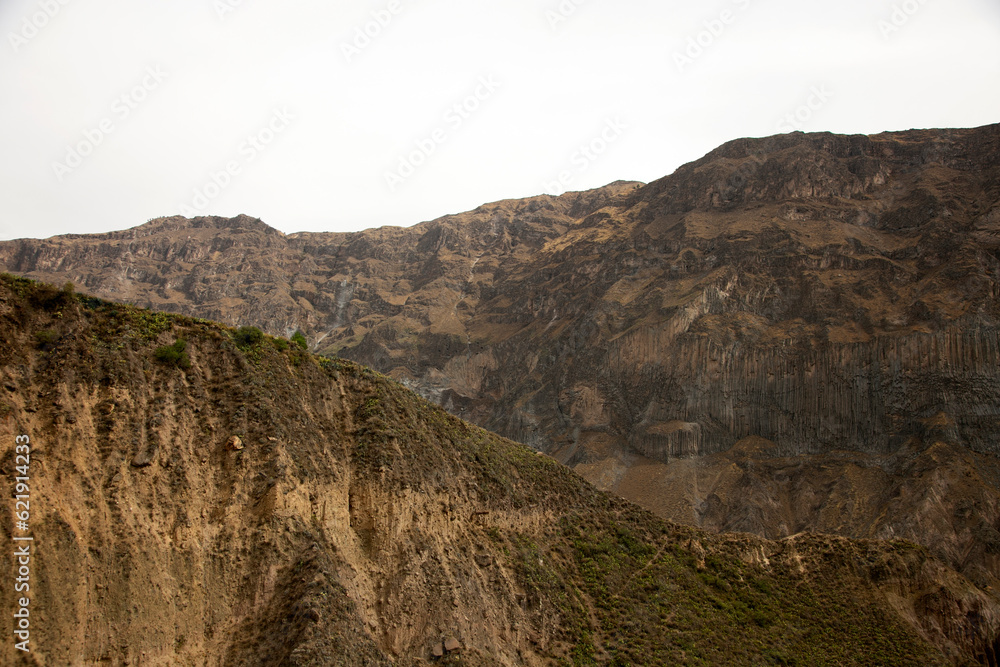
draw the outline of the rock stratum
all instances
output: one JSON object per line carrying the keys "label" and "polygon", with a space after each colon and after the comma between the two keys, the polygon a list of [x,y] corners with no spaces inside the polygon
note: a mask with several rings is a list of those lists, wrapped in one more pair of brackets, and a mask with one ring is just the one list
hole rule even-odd
{"label": "rock stratum", "polygon": [[[29,609],[28,654],[17,651],[9,636],[1,650],[8,665],[332,666],[501,665],[996,665],[1000,647],[1000,598],[915,544],[804,534],[773,540],[742,534],[714,534],[671,523],[595,487],[550,458],[453,417],[385,376],[346,360],[314,356],[282,339],[109,302],[4,274],[0,287],[0,490],[8,499],[27,490],[14,488],[16,475],[30,478],[30,527],[16,526],[12,511],[0,514],[4,540],[31,533],[30,559],[3,549],[0,566],[8,573],[23,565],[29,590],[2,587],[2,609]],[[25,434],[30,454],[14,448]]]}
{"label": "rock stratum", "polygon": [[163,218],[124,232],[0,243],[0,266],[9,271],[60,284],[67,280],[100,297],[237,324],[255,324],[274,335],[305,331],[314,350],[366,363],[467,420],[551,455],[597,484],[674,521],[718,531],[744,531],[775,539],[809,530],[861,538],[906,538],[924,545],[979,585],[1000,587],[1000,125],[974,129],[913,131],[864,136],[801,133],[730,142],[654,184],[616,183],[593,191],[499,202],[408,228],[384,228],[349,234],[283,234],[252,218]]}

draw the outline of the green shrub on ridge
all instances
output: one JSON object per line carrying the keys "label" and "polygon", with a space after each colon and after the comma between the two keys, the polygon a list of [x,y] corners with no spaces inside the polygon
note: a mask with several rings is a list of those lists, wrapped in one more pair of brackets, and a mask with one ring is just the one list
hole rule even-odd
{"label": "green shrub on ridge", "polygon": [[251,326],[242,326],[234,333],[234,343],[241,349],[246,350],[258,346],[263,342],[265,337],[263,332],[259,328]]}
{"label": "green shrub on ridge", "polygon": [[173,345],[165,346],[159,348],[155,350],[154,355],[157,360],[168,365],[174,365],[185,370],[191,367],[190,355],[186,351],[186,341],[183,339],[178,339]]}

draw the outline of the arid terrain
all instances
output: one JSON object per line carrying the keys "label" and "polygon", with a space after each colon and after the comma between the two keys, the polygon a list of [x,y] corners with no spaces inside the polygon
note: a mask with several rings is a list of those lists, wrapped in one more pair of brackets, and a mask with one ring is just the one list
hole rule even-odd
{"label": "arid terrain", "polygon": [[408,228],[384,228],[349,234],[283,234],[252,218],[165,218],[119,233],[0,243],[0,268],[114,300],[221,321],[259,326],[273,336],[304,332],[313,350],[367,364],[471,422],[551,455],[593,482],[674,521],[714,530],[738,530],[776,539],[811,530],[863,538],[906,538],[922,544],[981,585],[999,586],[1000,524],[1000,125],[967,130],[926,130],[863,136],[801,133],[731,142],[652,184],[617,183],[589,192],[499,202]]}
{"label": "arid terrain", "polygon": [[[804,534],[769,540],[746,534],[715,534],[670,523],[594,487],[547,456],[461,421],[393,380],[350,361],[314,356],[288,340],[109,302],[4,274],[0,281],[0,491],[14,497],[16,436],[30,436],[31,654],[22,654],[4,641],[2,664],[62,667],[66,665],[637,665],[696,664],[901,665],[996,664],[1000,643],[1000,602],[996,590],[981,586],[916,544]],[[6,511],[0,517],[5,541],[27,532]],[[752,457],[758,441],[747,441],[728,455]],[[15,572],[14,556],[5,548],[0,564],[4,572]],[[3,609],[15,609],[15,592],[3,587]],[[923,455],[945,456],[943,445]]]}

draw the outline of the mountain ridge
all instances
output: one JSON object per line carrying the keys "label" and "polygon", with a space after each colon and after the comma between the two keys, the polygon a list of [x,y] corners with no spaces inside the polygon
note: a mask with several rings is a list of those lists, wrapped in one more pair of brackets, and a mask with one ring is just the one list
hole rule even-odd
{"label": "mountain ridge", "polygon": [[902,536],[921,543],[981,585],[999,586],[1000,507],[996,433],[1000,425],[1000,124],[965,130],[925,130],[874,135],[797,134],[736,140],[646,186],[625,182],[588,192],[507,200],[407,228],[385,228],[347,234],[270,234],[251,219],[198,219],[177,232],[152,233],[129,245],[123,237],[0,243],[0,267],[58,284],[67,281],[102,297],[238,324],[254,324],[275,335],[304,330],[314,350],[368,363],[457,415],[554,456],[598,484],[678,522],[720,530],[743,530],[778,539],[807,529],[868,538]]}

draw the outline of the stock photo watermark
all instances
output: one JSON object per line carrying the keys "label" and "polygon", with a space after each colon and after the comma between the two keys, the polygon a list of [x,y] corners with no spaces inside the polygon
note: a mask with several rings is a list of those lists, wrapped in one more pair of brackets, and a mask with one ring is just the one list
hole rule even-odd
{"label": "stock photo watermark", "polygon": [[889,17],[878,22],[878,28],[885,40],[889,40],[894,34],[898,32],[909,23],[912,18],[928,3],[928,0],[906,0],[900,4],[893,4],[891,13]]}
{"label": "stock photo watermark", "polygon": [[[748,155],[748,159],[726,177],[716,182],[714,187],[716,204],[732,201],[765,164],[777,146],[778,136],[772,136],[760,140],[755,151]],[[809,88],[803,104],[783,115],[776,123],[777,130],[782,133],[801,131],[806,125],[835,95],[825,84]]]}
{"label": "stock photo watermark", "polygon": [[[714,189],[717,204],[731,201],[762,168],[778,145],[779,136],[773,136],[762,139],[757,143],[757,147],[737,169],[715,183]],[[776,126],[779,132],[785,133],[801,130],[835,94],[823,84],[809,88],[804,104],[788,112],[777,121]]]}
{"label": "stock photo watermark", "polygon": [[225,163],[221,169],[210,172],[205,182],[199,187],[194,188],[191,198],[188,203],[179,205],[180,215],[190,218],[196,217],[207,212],[209,206],[233,183],[234,179],[242,173],[244,168],[251,163],[290,126],[295,119],[294,115],[285,108],[273,110],[272,115],[260,130],[246,137],[239,147],[236,156]]}
{"label": "stock photo watermark", "polygon": [[31,450],[29,435],[20,435],[15,438],[14,476],[14,533],[13,537],[15,576],[13,582],[13,591],[21,596],[15,599],[14,626],[13,632],[16,639],[15,648],[26,653],[30,653],[31,629],[31,580],[32,548],[34,537],[30,535],[29,523],[31,519],[30,500],[30,462]]}
{"label": "stock photo watermark", "polygon": [[9,32],[8,38],[15,53],[22,47],[39,34],[62,9],[71,0],[40,0],[37,6],[40,10],[22,18],[22,24],[19,32]]}
{"label": "stock photo watermark", "polygon": [[763,167],[767,162],[771,154],[776,148],[779,136],[771,136],[757,141],[757,147],[737,169],[729,174],[724,178],[717,181],[714,187],[713,202],[718,205],[734,200],[747,184]]}
{"label": "stock photo watermark", "polygon": [[783,116],[776,124],[777,130],[782,133],[801,131],[817,112],[821,110],[835,94],[824,85],[810,87],[805,103]]}
{"label": "stock photo watermark", "polygon": [[545,15],[550,27],[553,31],[558,29],[560,25],[564,23],[574,16],[579,7],[584,4],[587,0],[562,0],[555,8],[546,10]]}
{"label": "stock photo watermark", "polygon": [[576,174],[581,174],[587,171],[591,165],[609,150],[610,146],[618,140],[629,126],[619,118],[605,120],[604,126],[597,136],[579,146],[569,159],[569,168],[560,171],[555,180],[542,182],[544,192],[558,197],[568,191],[574,180]]}
{"label": "stock photo watermark", "polygon": [[[703,24],[703,29],[695,34],[689,35],[684,49],[674,52],[673,57],[679,73],[683,73],[688,66],[692,65],[726,33],[729,27],[737,21],[739,13],[731,8],[722,10],[716,18],[705,20]],[[752,0],[732,0],[738,11],[745,11],[750,7]]]}
{"label": "stock photo watermark", "polygon": [[81,140],[73,144],[67,145],[63,159],[52,163],[53,172],[60,182],[82,165],[87,157],[91,155],[119,126],[118,124],[128,119],[132,114],[169,76],[160,66],[148,66],[140,82],[116,98],[110,107],[110,115],[106,116],[93,127],[83,130]]}
{"label": "stock photo watermark", "polygon": [[390,0],[383,9],[374,10],[370,13],[371,19],[363,24],[355,27],[351,42],[341,42],[340,48],[347,62],[351,63],[354,58],[359,55],[389,27],[395,17],[401,13],[404,7],[401,0]]}
{"label": "stock photo watermark", "polygon": [[425,136],[414,141],[414,149],[407,153],[399,156],[396,169],[384,172],[384,178],[389,190],[393,192],[408,179],[414,175],[419,168],[425,164],[441,145],[447,141],[450,135],[461,128],[502,85],[493,75],[480,77],[475,88],[470,94],[454,104],[446,110],[442,117],[445,127],[437,127]]}
{"label": "stock photo watermark", "polygon": [[225,20],[227,15],[234,12],[245,4],[245,0],[214,0],[213,7],[217,15],[220,20]]}

